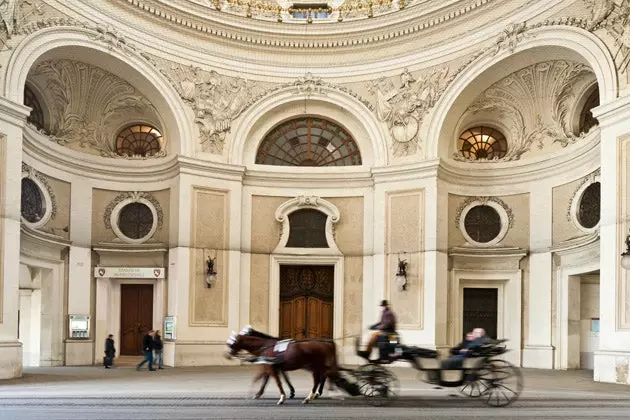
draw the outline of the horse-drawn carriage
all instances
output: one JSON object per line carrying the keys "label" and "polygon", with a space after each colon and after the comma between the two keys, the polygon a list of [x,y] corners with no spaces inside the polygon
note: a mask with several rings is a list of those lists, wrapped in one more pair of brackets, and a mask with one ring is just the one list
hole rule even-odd
{"label": "horse-drawn carriage", "polygon": [[[523,389],[523,378],[520,369],[499,357],[508,351],[505,345],[506,340],[488,340],[483,346],[472,349],[468,357],[462,360],[461,368],[453,369],[443,369],[437,351],[413,346],[401,345],[397,334],[389,334],[379,343],[379,358],[375,360],[366,359],[367,363],[351,372],[361,393],[376,405],[384,405],[390,403],[399,395],[399,383],[394,373],[384,366],[399,361],[407,361],[422,375],[421,380],[440,387],[457,388],[464,396],[482,399],[486,404],[497,407],[504,407],[516,401]],[[357,341],[357,355],[362,356],[358,349],[358,338]]]}
{"label": "horse-drawn carriage", "polygon": [[[457,388],[464,396],[482,399],[486,404],[497,407],[504,407],[517,400],[523,388],[523,376],[518,368],[499,357],[508,351],[503,340],[487,340],[482,346],[474,348],[456,369],[443,369],[439,354],[435,350],[403,345],[396,334],[386,335],[384,340],[379,340],[379,358],[371,361],[365,357],[367,363],[356,369],[341,368],[337,365],[335,344],[333,340],[281,340],[256,331],[248,326],[239,334],[233,333],[228,342],[229,349],[227,357],[235,357],[240,350],[245,350],[254,356],[239,358],[244,361],[265,365],[267,371],[260,374],[267,377],[256,397],[261,397],[269,375],[275,376],[281,394],[280,405],[286,398],[280,380],[280,373],[291,388],[291,399],[294,391],[285,372],[305,368],[313,373],[314,383],[312,391],[304,401],[306,403],[320,396],[326,379],[331,378],[338,387],[353,396],[363,395],[372,405],[386,405],[394,401],[399,394],[399,382],[395,374],[385,366],[400,361],[407,361],[423,375],[422,380],[439,387]],[[357,338],[356,355],[363,357],[359,350]],[[300,352],[302,347],[311,347],[305,352]],[[322,354],[318,362],[316,355]]]}

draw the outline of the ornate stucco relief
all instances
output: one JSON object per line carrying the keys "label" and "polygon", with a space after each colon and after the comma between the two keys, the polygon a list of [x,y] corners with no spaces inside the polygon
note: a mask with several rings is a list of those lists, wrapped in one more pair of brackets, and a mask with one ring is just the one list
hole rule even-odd
{"label": "ornate stucco relief", "polygon": [[[497,82],[484,91],[468,108],[464,114],[464,118],[483,113],[490,114],[507,132],[509,146],[507,154],[499,160],[507,161],[520,159],[523,154],[535,147],[541,149],[554,143],[559,143],[563,148],[584,137],[584,133],[577,135],[573,133],[571,127],[573,116],[571,112],[581,88],[595,77],[590,68],[583,64],[561,60],[554,60],[535,64],[517,71]],[[452,157],[457,160],[467,160],[458,153]],[[474,162],[485,161],[481,159]]]}
{"label": "ornate stucco relief", "polygon": [[512,211],[508,205],[501,199],[497,197],[489,196],[473,196],[467,198],[461,202],[456,211],[455,222],[454,220],[455,225],[459,227],[461,218],[465,209],[472,204],[476,203],[479,205],[484,205],[490,202],[496,203],[504,209],[507,214],[508,221],[508,228],[512,228],[514,224],[514,215]]}
{"label": "ornate stucco relief", "polygon": [[[114,140],[116,127],[127,120],[129,115],[146,116],[150,119],[156,119],[157,112],[151,103],[132,86],[120,78],[100,68],[82,62],[65,60],[45,61],[37,65],[31,72],[31,77],[45,79],[47,104],[50,116],[49,135],[51,140],[61,145],[77,144],[82,148],[94,149],[103,157],[120,157],[115,150]],[[164,150],[150,157],[160,157],[166,155]]]}
{"label": "ornate stucco relief", "polygon": [[419,132],[425,118],[432,109],[446,89],[459,73],[465,69],[471,62],[478,58],[481,52],[472,56],[461,65],[453,70],[447,65],[426,70],[414,75],[405,68],[399,78],[395,79],[382,77],[367,84],[368,91],[376,97],[376,114],[379,120],[386,124],[392,139],[392,147],[394,156],[404,156],[418,153],[422,147]]}

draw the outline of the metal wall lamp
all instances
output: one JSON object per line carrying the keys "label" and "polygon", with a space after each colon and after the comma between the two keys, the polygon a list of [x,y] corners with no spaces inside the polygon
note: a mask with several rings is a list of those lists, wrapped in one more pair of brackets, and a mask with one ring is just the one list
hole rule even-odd
{"label": "metal wall lamp", "polygon": [[630,270],[630,235],[629,233],[626,237],[625,242],[626,246],[626,250],[625,252],[621,254],[621,265],[624,269],[629,270]]}
{"label": "metal wall lamp", "polygon": [[216,257],[213,259],[209,257],[208,258],[207,262],[207,266],[205,274],[205,281],[207,288],[211,288],[212,286],[216,281],[217,272],[216,272],[214,267],[216,261]]}
{"label": "metal wall lamp", "polygon": [[405,291],[406,290],[407,280],[406,274],[407,264],[407,260],[401,260],[399,256],[398,259],[398,269],[395,277],[396,281],[397,284],[401,291]]}

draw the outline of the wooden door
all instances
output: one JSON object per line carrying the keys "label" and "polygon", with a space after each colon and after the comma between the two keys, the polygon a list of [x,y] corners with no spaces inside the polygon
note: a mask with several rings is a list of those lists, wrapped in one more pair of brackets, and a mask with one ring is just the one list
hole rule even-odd
{"label": "wooden door", "polygon": [[486,335],[492,338],[497,338],[498,304],[498,288],[464,288],[463,309],[463,335],[475,328],[484,328],[486,331]]}
{"label": "wooden door", "polygon": [[145,334],[152,328],[153,316],[153,285],[149,284],[123,284],[121,287],[121,332],[120,355],[142,355],[142,341]]}
{"label": "wooden door", "polygon": [[333,338],[334,281],[334,266],[287,266],[281,265],[280,270],[280,338],[292,338],[296,339],[315,338],[329,339]]}

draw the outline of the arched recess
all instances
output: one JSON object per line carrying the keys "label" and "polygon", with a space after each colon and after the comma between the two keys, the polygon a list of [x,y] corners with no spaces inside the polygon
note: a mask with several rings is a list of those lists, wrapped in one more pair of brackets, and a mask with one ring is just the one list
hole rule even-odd
{"label": "arched recess", "polygon": [[[388,159],[387,136],[382,126],[376,119],[373,112],[362,103],[352,96],[329,87],[317,85],[318,93],[309,95],[296,93],[296,88],[292,87],[279,90],[265,97],[244,112],[236,130],[231,137],[228,159],[229,163],[253,167],[258,146],[268,132],[277,125],[289,119],[303,115],[316,116],[332,120],[346,128],[359,146],[363,164],[352,168],[362,169],[387,165]],[[271,166],[256,165],[266,171],[273,170]],[[331,168],[308,168],[312,170],[331,170]]]}
{"label": "arched recess", "polygon": [[40,30],[26,37],[16,48],[7,66],[7,73],[3,89],[4,96],[17,103],[22,103],[24,86],[30,69],[38,62],[50,59],[70,59],[83,62],[97,66],[125,80],[141,92],[156,108],[163,121],[164,135],[167,140],[168,154],[172,155],[179,154],[192,155],[194,139],[191,118],[186,117],[184,105],[173,86],[148,62],[138,53],[129,47],[120,47],[94,39],[98,33],[93,30],[77,27],[54,27]]}
{"label": "arched recess", "polygon": [[451,146],[456,138],[454,131],[459,118],[469,103],[485,89],[511,72],[535,63],[547,60],[570,59],[590,66],[596,77],[600,94],[600,103],[605,103],[617,98],[618,83],[615,65],[605,44],[594,35],[582,29],[568,26],[552,26],[528,30],[513,51],[505,49],[494,55],[484,55],[474,62],[453,81],[437,104],[428,129],[428,137],[427,158],[450,157]]}

